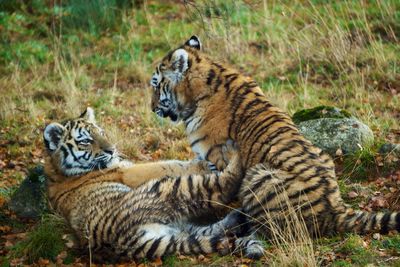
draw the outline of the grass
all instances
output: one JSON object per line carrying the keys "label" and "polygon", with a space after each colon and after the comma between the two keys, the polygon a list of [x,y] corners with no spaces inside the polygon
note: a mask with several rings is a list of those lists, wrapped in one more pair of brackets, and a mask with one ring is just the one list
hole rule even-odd
{"label": "grass", "polygon": [[[353,155],[337,160],[344,168],[340,183],[344,194],[352,190],[355,176],[367,187],[368,181],[398,169],[398,162],[390,163],[379,158],[378,149],[381,142],[400,142],[399,130],[400,106],[400,42],[400,4],[396,1],[322,1],[318,0],[296,1],[229,1],[216,0],[186,1],[186,5],[171,1],[149,0],[145,1],[101,0],[84,2],[72,0],[52,3],[41,0],[24,1],[0,1],[0,163],[23,162],[20,168],[2,168],[0,176],[0,197],[7,197],[26,174],[28,167],[37,164],[44,156],[41,134],[46,123],[78,115],[88,106],[95,107],[100,122],[108,130],[110,137],[125,154],[137,161],[165,159],[187,159],[193,157],[181,127],[156,117],[149,108],[151,91],[148,82],[155,65],[170,49],[179,45],[193,34],[199,35],[206,51],[211,57],[230,63],[256,79],[272,102],[292,115],[298,110],[323,105],[335,106],[344,109],[371,127],[378,141]],[[372,248],[374,259],[362,256],[364,252],[351,247],[345,252],[330,248],[330,245],[347,247],[349,237],[342,237],[338,240],[328,239],[328,245],[321,245],[316,241],[296,242],[287,236],[284,242],[274,242],[267,248],[269,265],[293,263],[292,259],[312,265],[320,264],[322,255],[328,253],[357,254],[360,258],[339,257],[335,265],[341,266],[354,263],[379,262],[378,248]],[[236,258],[215,257],[212,262],[215,266],[237,262]],[[393,256],[400,250],[390,236],[390,252]],[[165,262],[172,266],[179,266],[184,260],[172,258]],[[355,198],[351,204],[357,208],[359,198]],[[32,252],[32,260],[39,254]]]}
{"label": "grass", "polygon": [[10,258],[23,257],[30,263],[37,262],[40,258],[44,259],[48,259],[55,260],[56,256],[63,250],[65,249],[65,242],[62,238],[63,231],[65,230],[65,223],[63,219],[54,215],[45,215],[41,220],[39,224],[27,235],[27,239],[20,242],[13,246]]}
{"label": "grass", "polygon": [[373,263],[376,257],[376,255],[374,255],[374,252],[364,247],[364,241],[360,236],[354,235],[349,235],[345,240],[342,245],[342,246],[337,249],[337,252],[345,254],[348,254],[352,264],[359,265],[365,265],[368,263]]}
{"label": "grass", "polygon": [[343,179],[350,179],[353,181],[359,181],[366,180],[370,177],[374,175],[378,170],[378,165],[376,162],[376,158],[378,154],[377,150],[379,147],[379,145],[372,144],[362,148],[353,154],[344,157],[344,163],[343,161],[344,170]]}

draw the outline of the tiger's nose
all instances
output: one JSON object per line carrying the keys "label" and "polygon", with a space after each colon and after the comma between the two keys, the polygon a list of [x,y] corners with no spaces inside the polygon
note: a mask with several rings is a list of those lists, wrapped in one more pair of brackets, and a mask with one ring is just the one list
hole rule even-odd
{"label": "tiger's nose", "polygon": [[107,149],[103,151],[108,154],[113,155],[115,150],[111,150]]}
{"label": "tiger's nose", "polygon": [[101,148],[104,152],[105,153],[112,155],[114,154],[116,150],[116,146],[108,143],[103,143],[101,146]]}

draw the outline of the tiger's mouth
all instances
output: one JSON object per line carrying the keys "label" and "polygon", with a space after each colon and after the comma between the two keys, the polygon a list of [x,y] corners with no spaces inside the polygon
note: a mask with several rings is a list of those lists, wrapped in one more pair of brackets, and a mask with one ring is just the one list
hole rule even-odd
{"label": "tiger's mouth", "polygon": [[174,122],[176,122],[178,119],[178,115],[174,112],[171,110],[163,110],[158,108],[158,109],[155,110],[155,112],[159,117],[163,117],[164,118],[168,117]]}

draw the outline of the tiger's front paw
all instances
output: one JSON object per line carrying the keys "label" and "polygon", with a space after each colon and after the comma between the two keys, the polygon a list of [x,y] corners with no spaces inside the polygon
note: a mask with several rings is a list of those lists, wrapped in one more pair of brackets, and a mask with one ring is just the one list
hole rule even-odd
{"label": "tiger's front paw", "polygon": [[228,171],[239,176],[243,176],[243,168],[240,155],[240,152],[236,145],[233,141],[229,140],[228,140],[225,146],[223,146],[222,151],[224,159],[228,163],[227,167]]}
{"label": "tiger's front paw", "polygon": [[220,255],[223,256],[230,254],[232,250],[232,245],[233,247],[232,241],[227,237],[223,237],[225,238],[220,239],[217,245],[217,250]]}
{"label": "tiger's front paw", "polygon": [[249,227],[248,223],[249,223],[247,216],[240,209],[238,210],[234,210],[232,211],[227,215],[225,217],[221,222],[223,228],[226,233],[231,234],[237,237],[241,237],[249,235],[248,231]]}
{"label": "tiger's front paw", "polygon": [[226,161],[229,165],[232,162],[239,161],[240,155],[239,150],[236,143],[232,140],[229,139],[226,143],[222,148],[222,152],[225,163]]}
{"label": "tiger's front paw", "polygon": [[192,173],[195,174],[206,174],[217,171],[216,166],[210,162],[205,160],[197,159],[195,159],[191,162],[196,166],[196,170]]}
{"label": "tiger's front paw", "polygon": [[235,242],[235,250],[242,255],[247,258],[257,260],[264,256],[264,248],[261,241],[256,239],[251,235],[246,237],[236,239]]}

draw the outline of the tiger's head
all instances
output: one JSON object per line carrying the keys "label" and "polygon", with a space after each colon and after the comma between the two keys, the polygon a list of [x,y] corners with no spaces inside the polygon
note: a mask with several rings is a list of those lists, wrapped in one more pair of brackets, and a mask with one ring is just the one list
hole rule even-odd
{"label": "tiger's head", "polygon": [[156,68],[151,79],[150,84],[153,89],[153,93],[151,105],[154,113],[161,117],[169,117],[172,121],[176,121],[184,119],[191,115],[196,104],[196,100],[201,97],[202,93],[200,92],[201,88],[193,86],[193,81],[188,79],[188,74],[194,65],[198,63],[199,59],[199,51],[201,48],[201,42],[197,36],[192,36],[191,38],[178,48],[170,52],[167,56],[163,58],[161,62]]}
{"label": "tiger's head", "polygon": [[122,159],[115,146],[109,142],[105,136],[104,131],[96,123],[93,109],[88,107],[78,118],[66,121],[62,123],[53,122],[46,126],[43,136],[45,144],[53,166],[60,174],[68,176],[80,175],[95,170],[105,169],[117,165]]}

